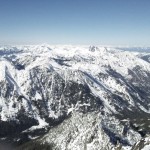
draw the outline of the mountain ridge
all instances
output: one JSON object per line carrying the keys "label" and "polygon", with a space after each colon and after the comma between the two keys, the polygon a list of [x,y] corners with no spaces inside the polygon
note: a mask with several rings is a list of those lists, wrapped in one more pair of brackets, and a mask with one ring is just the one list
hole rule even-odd
{"label": "mountain ridge", "polygon": [[[53,144],[59,149],[86,149],[110,149],[114,147],[119,143],[124,147],[131,147],[149,132],[148,118],[150,117],[150,105],[149,101],[150,95],[150,64],[148,60],[150,54],[146,53],[130,52],[108,47],[98,47],[92,46],[88,47],[80,46],[57,46],[42,45],[38,46],[33,46],[3,47],[0,48],[0,97],[1,101],[0,106],[0,118],[1,132],[0,137],[6,141],[12,140],[14,143],[21,144],[38,137],[39,136],[44,135],[50,138],[54,138]],[[85,120],[80,122],[76,125],[78,130],[81,129],[78,127],[87,123],[85,122],[94,122],[94,113],[96,113],[96,118],[100,118],[96,122],[97,126],[85,126],[89,133],[78,135],[82,131],[75,131],[74,126],[67,122],[67,117],[74,124],[82,116]],[[54,136],[54,131],[61,130],[64,129],[64,133]],[[90,144],[87,145],[85,138],[87,135]],[[102,139],[97,135],[97,131],[103,137]],[[67,136],[71,136],[69,142],[65,142],[69,137]],[[69,125],[70,129],[65,128],[64,127]],[[59,139],[63,134],[65,138]],[[74,132],[79,133],[74,137]],[[69,132],[72,135],[64,135]],[[43,143],[42,139],[38,140]],[[136,139],[132,138],[136,135]],[[103,148],[99,146],[103,144]],[[115,122],[118,127],[115,127]],[[100,142],[103,138],[105,140]],[[92,141],[90,140],[92,135]]]}

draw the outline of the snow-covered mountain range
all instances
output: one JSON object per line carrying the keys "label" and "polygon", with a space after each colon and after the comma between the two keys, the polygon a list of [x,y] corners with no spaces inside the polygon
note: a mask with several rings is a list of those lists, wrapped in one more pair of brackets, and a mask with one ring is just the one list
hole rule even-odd
{"label": "snow-covered mountain range", "polygon": [[148,138],[150,127],[150,53],[131,52],[116,48],[88,46],[60,46],[39,45],[35,46],[0,46],[0,134],[1,142],[6,142],[14,144],[21,145],[21,149],[30,149],[31,143],[39,143],[42,145],[50,146],[50,149],[67,150],[105,150],[118,149],[116,150],[132,149],[139,144],[134,145],[145,137]]}

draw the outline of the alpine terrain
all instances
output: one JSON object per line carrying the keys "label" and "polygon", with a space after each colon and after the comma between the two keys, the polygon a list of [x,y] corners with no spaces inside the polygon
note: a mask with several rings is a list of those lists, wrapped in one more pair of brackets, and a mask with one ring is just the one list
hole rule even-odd
{"label": "alpine terrain", "polygon": [[0,49],[0,149],[31,150],[120,150],[150,150],[150,52],[142,52],[128,51],[121,48],[116,48],[89,46],[73,46],[69,45],[59,46],[52,46],[46,45],[22,46],[1,46]]}

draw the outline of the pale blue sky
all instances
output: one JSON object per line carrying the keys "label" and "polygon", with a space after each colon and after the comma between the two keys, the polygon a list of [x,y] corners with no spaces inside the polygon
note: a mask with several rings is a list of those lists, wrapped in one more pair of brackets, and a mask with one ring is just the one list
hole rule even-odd
{"label": "pale blue sky", "polygon": [[55,44],[88,44],[111,45],[150,45],[150,0],[0,0],[0,44],[38,44],[42,43]]}

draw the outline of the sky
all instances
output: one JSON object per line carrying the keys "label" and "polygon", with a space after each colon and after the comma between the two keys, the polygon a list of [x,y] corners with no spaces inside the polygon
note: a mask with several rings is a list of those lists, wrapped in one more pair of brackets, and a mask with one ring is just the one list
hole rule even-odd
{"label": "sky", "polygon": [[150,0],[0,0],[0,44],[40,44],[44,43],[51,44],[68,44],[89,45],[93,44],[100,45],[132,45],[130,46],[139,45],[150,46]]}

